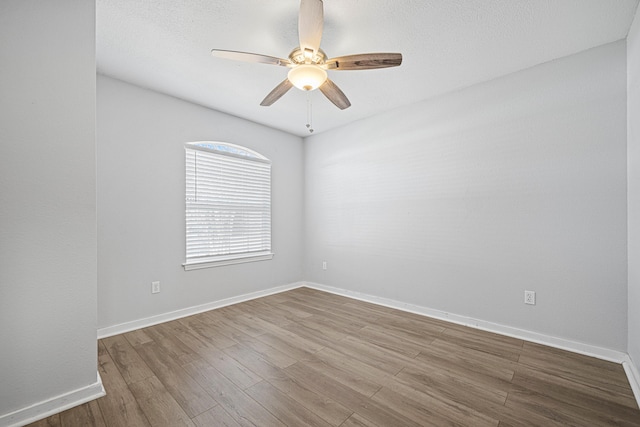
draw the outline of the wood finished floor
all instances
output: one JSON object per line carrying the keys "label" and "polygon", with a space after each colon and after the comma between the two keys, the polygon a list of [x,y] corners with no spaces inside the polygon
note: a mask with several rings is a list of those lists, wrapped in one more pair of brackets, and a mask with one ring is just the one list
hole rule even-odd
{"label": "wood finished floor", "polygon": [[35,426],[330,426],[355,427],[385,426],[569,426],[640,426],[640,412],[621,365],[415,315],[306,288],[301,288],[108,338],[99,341],[99,370],[108,395],[30,425]]}

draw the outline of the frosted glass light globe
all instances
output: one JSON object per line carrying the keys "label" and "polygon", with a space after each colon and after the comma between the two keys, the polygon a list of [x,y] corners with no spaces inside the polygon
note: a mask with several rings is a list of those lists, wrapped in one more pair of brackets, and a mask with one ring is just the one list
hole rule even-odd
{"label": "frosted glass light globe", "polygon": [[310,64],[301,64],[291,69],[288,74],[288,78],[294,86],[302,90],[307,91],[315,90],[323,84],[327,79],[327,72],[323,69],[316,65]]}

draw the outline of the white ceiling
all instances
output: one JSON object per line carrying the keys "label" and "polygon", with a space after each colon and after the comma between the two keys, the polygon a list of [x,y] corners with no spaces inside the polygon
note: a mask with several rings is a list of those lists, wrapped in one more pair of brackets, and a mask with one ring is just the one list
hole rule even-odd
{"label": "white ceiling", "polygon": [[[345,92],[352,104],[348,110],[340,111],[318,91],[311,92],[314,132],[319,133],[390,109],[409,104],[626,37],[639,0],[324,0],[325,25],[321,47],[329,57],[372,52],[401,52],[404,63],[398,68],[358,71],[329,71],[330,78]],[[307,94],[294,88],[269,108],[258,105],[267,94],[286,77],[288,68],[218,59],[209,55],[212,48],[251,52],[285,58],[298,43],[297,28],[298,0],[97,0],[97,72],[301,136],[307,136]]]}

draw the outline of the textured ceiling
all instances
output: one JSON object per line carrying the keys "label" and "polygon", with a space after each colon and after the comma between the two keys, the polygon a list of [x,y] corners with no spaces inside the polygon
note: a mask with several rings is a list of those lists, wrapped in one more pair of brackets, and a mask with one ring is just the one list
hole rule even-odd
{"label": "textured ceiling", "polygon": [[[317,90],[310,94],[315,132],[319,133],[390,109],[409,104],[597,46],[625,38],[639,0],[324,0],[325,24],[321,47],[330,57],[369,52],[401,52],[404,63],[398,68],[358,71],[329,71],[330,78],[345,92],[353,105],[347,110],[340,111]],[[209,55],[212,48],[251,52],[285,58],[296,45],[299,0],[97,0],[97,72],[301,136],[307,136],[307,94],[296,89],[291,90],[271,107],[260,107],[260,102],[286,75],[288,68],[224,60]]]}

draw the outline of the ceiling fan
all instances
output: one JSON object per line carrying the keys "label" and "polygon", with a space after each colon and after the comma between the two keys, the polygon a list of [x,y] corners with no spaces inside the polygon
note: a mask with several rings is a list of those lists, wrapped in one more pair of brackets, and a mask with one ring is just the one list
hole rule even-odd
{"label": "ceiling fan", "polygon": [[290,68],[286,79],[274,88],[259,105],[270,106],[294,86],[304,91],[319,89],[334,105],[341,109],[347,109],[351,104],[347,97],[337,85],[327,77],[327,70],[364,70],[399,66],[402,62],[402,55],[398,53],[370,53],[349,55],[327,59],[327,55],[320,47],[323,29],[323,0],[301,0],[298,21],[299,46],[292,50],[287,59],[251,53],[216,49],[212,49],[212,55],[216,57],[248,62],[275,65]]}

